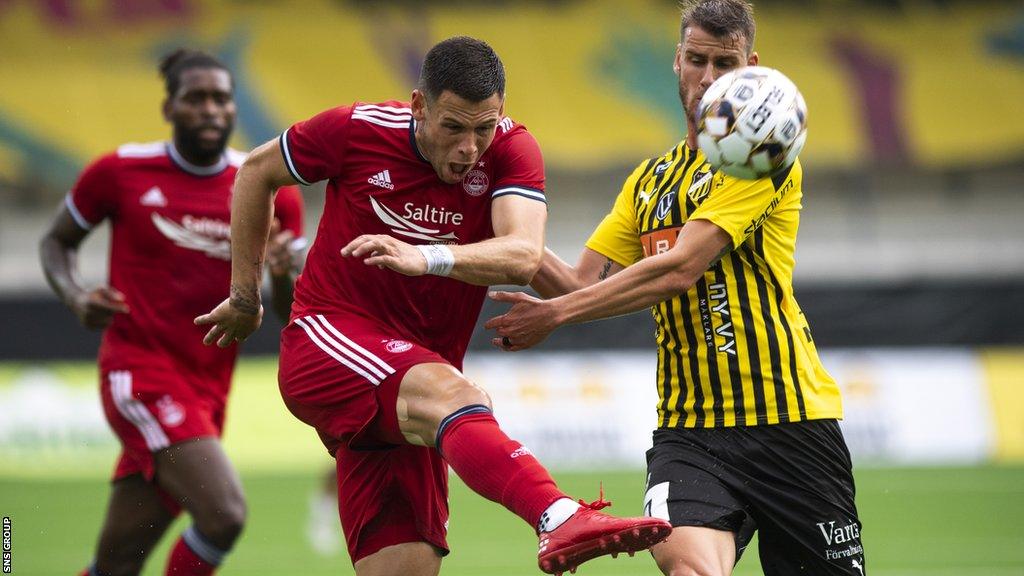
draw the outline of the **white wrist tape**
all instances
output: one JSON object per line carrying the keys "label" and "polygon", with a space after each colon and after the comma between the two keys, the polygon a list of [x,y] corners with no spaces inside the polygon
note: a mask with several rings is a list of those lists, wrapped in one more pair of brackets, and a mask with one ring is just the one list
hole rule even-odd
{"label": "white wrist tape", "polygon": [[455,259],[453,253],[447,246],[439,244],[431,244],[429,245],[418,245],[417,247],[423,255],[426,261],[427,267],[426,273],[428,274],[447,277],[451,272],[455,263]]}

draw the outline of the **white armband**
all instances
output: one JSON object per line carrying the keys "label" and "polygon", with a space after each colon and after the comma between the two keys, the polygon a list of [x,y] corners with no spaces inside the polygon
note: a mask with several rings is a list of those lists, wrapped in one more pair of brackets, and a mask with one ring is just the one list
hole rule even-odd
{"label": "white armband", "polygon": [[431,244],[429,245],[420,245],[416,246],[423,255],[426,261],[427,267],[426,273],[429,274],[447,277],[451,272],[455,263],[454,255],[451,250],[447,246],[440,244]]}

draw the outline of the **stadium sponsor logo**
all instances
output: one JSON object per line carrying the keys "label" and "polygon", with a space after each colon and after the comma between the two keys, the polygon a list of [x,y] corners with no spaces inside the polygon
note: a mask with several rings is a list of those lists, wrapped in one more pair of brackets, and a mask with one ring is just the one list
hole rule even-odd
{"label": "stadium sponsor logo", "polygon": [[532,453],[529,449],[524,446],[520,446],[520,447],[513,451],[510,455],[511,459],[515,459],[519,457],[528,455],[532,455]]}
{"label": "stadium sponsor logo", "polygon": [[413,345],[409,342],[402,340],[390,340],[385,343],[385,348],[388,352],[395,353],[400,353],[405,352],[412,348]]}
{"label": "stadium sponsor logo", "polygon": [[774,211],[794,185],[794,181],[790,179],[785,186],[779,192],[769,205],[757,219],[751,220],[751,222],[744,230],[745,234],[750,234],[759,227],[772,215]]}
{"label": "stadium sponsor logo", "polygon": [[156,404],[160,421],[165,426],[171,428],[178,426],[184,422],[186,416],[184,407],[173,399],[170,395],[165,395],[158,400]]}
{"label": "stadium sponsor logo", "polygon": [[181,225],[153,211],[151,215],[151,220],[159,232],[178,246],[185,248],[202,252],[210,257],[225,260],[230,260],[230,228],[228,223],[218,220],[203,218],[196,218],[189,215],[184,216]]}
{"label": "stadium sponsor logo", "polygon": [[465,191],[470,195],[476,197],[485,193],[489,186],[489,179],[486,173],[480,170],[474,169],[469,172],[463,179],[463,186]]}
{"label": "stadium sponsor logo", "polygon": [[463,214],[451,211],[445,208],[438,208],[428,204],[417,205],[412,202],[405,203],[402,214],[370,196],[371,207],[382,222],[391,228],[391,232],[399,236],[439,243],[458,243],[458,236],[452,231],[442,233],[440,228],[422,226],[416,222],[457,226],[463,222]]}
{"label": "stadium sponsor logo", "polygon": [[823,536],[827,545],[840,544],[855,540],[859,540],[860,536],[860,528],[857,522],[852,522],[842,526],[837,527],[835,521],[830,521],[827,525],[824,523],[816,523]]}

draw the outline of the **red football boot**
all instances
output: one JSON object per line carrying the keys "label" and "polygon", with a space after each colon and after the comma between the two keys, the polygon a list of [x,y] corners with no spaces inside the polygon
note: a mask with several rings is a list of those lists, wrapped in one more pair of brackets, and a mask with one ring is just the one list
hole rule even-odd
{"label": "red football boot", "polygon": [[538,565],[544,573],[559,575],[566,570],[573,574],[580,564],[597,557],[610,554],[614,557],[623,552],[632,556],[635,552],[644,550],[666,539],[672,531],[671,525],[662,519],[641,517],[631,518],[618,518],[599,512],[603,508],[611,505],[610,501],[603,501],[603,489],[598,501],[588,504],[580,500],[581,508],[563,523],[552,531],[539,533],[539,552]]}

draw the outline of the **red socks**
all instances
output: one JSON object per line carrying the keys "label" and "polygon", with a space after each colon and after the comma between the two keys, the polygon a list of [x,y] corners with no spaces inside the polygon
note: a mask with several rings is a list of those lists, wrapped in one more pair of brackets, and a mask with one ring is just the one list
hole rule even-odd
{"label": "red socks", "polygon": [[227,553],[210,544],[193,526],[189,526],[177,541],[169,557],[166,572],[167,576],[208,576],[212,575]]}
{"label": "red socks", "polygon": [[567,497],[558,488],[548,472],[526,447],[506,436],[488,408],[482,405],[472,405],[463,408],[444,419],[439,426],[436,442],[436,446],[450,466],[469,487],[484,497],[501,504],[522,518],[536,530],[542,514],[548,506],[560,498]]}

